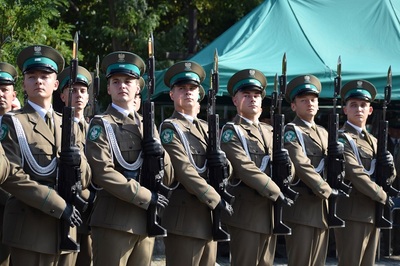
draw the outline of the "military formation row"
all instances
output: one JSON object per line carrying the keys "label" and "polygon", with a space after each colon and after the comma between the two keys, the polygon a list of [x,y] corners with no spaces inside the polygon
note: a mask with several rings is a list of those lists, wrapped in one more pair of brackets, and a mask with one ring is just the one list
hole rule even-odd
{"label": "military formation row", "polygon": [[[197,118],[205,92],[201,84],[206,76],[203,68],[194,61],[178,62],[167,70],[163,81],[170,89],[169,95],[174,105],[174,113],[160,125],[160,135],[152,123],[152,136],[147,136],[146,121],[138,112],[140,105],[139,95],[144,85],[142,77],[146,70],[146,64],[138,55],[124,51],[114,52],[103,58],[101,66],[107,80],[107,91],[112,101],[105,112],[94,116],[88,124],[83,116],[92,79],[88,70],[73,64],[65,69],[63,56],[51,47],[36,45],[25,48],[18,56],[17,64],[23,75],[23,89],[27,96],[27,103],[20,110],[7,110],[1,121],[1,148],[0,169],[2,188],[9,193],[4,209],[2,234],[3,250],[9,249],[12,265],[91,265],[150,265],[155,238],[149,232],[149,220],[167,231],[164,241],[167,265],[215,265],[217,254],[215,224],[221,222],[225,225],[230,238],[231,265],[273,265],[277,235],[273,233],[279,220],[291,229],[285,237],[289,265],[324,265],[329,241],[329,214],[335,210],[346,226],[334,228],[339,265],[374,265],[380,229],[376,225],[376,206],[392,204],[389,195],[376,181],[374,170],[377,161],[389,170],[388,183],[392,182],[396,174],[391,153],[383,153],[377,158],[377,140],[365,130],[367,118],[373,111],[371,104],[377,91],[370,82],[363,80],[350,81],[341,88],[341,96],[345,103],[343,110],[347,118],[336,142],[328,144],[328,131],[313,122],[318,110],[318,97],[322,89],[320,81],[313,75],[299,76],[288,82],[284,96],[297,117],[282,130],[281,149],[274,151],[276,128],[259,121],[266,87],[266,77],[257,69],[245,69],[233,75],[226,86],[238,113],[233,120],[222,127],[219,147],[210,151],[209,123]],[[345,191],[327,182],[327,152],[344,165],[337,179],[351,186],[351,190]],[[67,118],[52,110],[52,94],[58,88],[67,107],[74,107],[71,128],[65,130]],[[11,65],[4,63],[0,65],[0,87],[14,86],[17,71]],[[270,165],[282,165],[287,170],[283,182],[278,182]],[[148,188],[149,176],[167,188],[167,192]],[[76,180],[65,194],[65,179]],[[65,141],[64,131],[74,135],[71,143]],[[286,189],[289,184],[297,196],[289,197]],[[282,219],[276,210],[283,206]],[[222,169],[221,172],[210,174],[211,169]],[[232,196],[228,199],[222,196],[222,191]],[[83,199],[83,207],[79,208],[78,199]],[[337,205],[328,204],[332,198]]]}

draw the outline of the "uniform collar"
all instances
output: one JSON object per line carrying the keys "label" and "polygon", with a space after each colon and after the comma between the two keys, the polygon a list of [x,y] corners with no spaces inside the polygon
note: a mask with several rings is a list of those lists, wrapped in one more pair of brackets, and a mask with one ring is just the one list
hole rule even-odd
{"label": "uniform collar", "polygon": [[45,114],[46,116],[47,112],[50,112],[52,115],[53,110],[51,105],[49,109],[50,110],[47,110],[40,106],[34,103],[29,100],[28,101],[28,102],[35,111],[44,119],[45,119]]}

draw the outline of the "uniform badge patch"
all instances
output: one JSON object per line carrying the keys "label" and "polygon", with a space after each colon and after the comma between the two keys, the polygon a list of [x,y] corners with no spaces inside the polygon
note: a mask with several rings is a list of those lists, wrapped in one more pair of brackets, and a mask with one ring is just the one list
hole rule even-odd
{"label": "uniform badge patch", "polygon": [[225,131],[224,132],[222,135],[221,139],[224,143],[228,142],[232,139],[233,135],[234,135],[233,130],[229,129]]}
{"label": "uniform badge patch", "polygon": [[287,131],[286,133],[285,131],[284,138],[284,142],[291,142],[296,140],[297,138],[296,133],[293,131]]}
{"label": "uniform badge patch", "polygon": [[346,140],[344,138],[340,137],[339,139],[338,137],[338,142],[345,144],[346,144]]}
{"label": "uniform badge patch", "polygon": [[0,141],[2,141],[4,139],[8,132],[8,126],[4,124],[2,126],[1,124],[0,131]]}
{"label": "uniform badge patch", "polygon": [[162,131],[161,135],[161,139],[162,143],[167,144],[171,142],[174,136],[174,131],[171,129],[166,129]]}
{"label": "uniform badge patch", "polygon": [[97,125],[96,125],[92,127],[89,132],[88,135],[89,140],[94,141],[99,138],[100,134],[101,134],[102,130],[101,126]]}

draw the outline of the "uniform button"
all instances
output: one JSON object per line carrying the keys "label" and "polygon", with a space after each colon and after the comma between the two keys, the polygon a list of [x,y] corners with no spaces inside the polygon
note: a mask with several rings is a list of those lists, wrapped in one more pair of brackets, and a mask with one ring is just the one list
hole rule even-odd
{"label": "uniform button", "polygon": [[213,202],[210,200],[208,200],[208,203],[211,204]]}
{"label": "uniform button", "polygon": [[50,209],[50,213],[55,213],[55,210],[53,208],[51,211]]}

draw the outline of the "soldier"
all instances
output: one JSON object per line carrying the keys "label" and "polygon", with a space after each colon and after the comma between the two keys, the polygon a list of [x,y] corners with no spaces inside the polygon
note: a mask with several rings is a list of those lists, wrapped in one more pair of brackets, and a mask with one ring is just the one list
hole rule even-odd
{"label": "soldier", "polygon": [[86,150],[93,173],[93,181],[100,188],[98,192],[90,222],[92,231],[93,251],[93,265],[150,265],[154,243],[154,239],[147,236],[146,224],[147,218],[146,211],[151,204],[163,208],[168,204],[168,200],[163,196],[151,191],[140,185],[139,181],[142,162],[142,151],[147,154],[164,155],[165,172],[164,180],[167,185],[174,174],[168,154],[164,152],[161,142],[157,141],[142,143],[142,118],[135,110],[133,103],[136,95],[140,90],[139,80],[145,69],[145,65],[142,59],[134,53],[119,51],[108,54],[102,61],[102,70],[106,73],[107,83],[107,91],[113,102],[102,115],[96,116],[92,119],[86,143]]}
{"label": "soldier", "polygon": [[[74,108],[75,121],[79,126],[81,133],[83,146],[85,145],[86,135],[88,128],[88,124],[85,119],[84,115],[84,111],[89,99],[88,89],[92,81],[92,77],[89,71],[84,68],[85,67],[78,66],[77,73],[77,81],[72,86],[71,102],[70,106]],[[77,241],[80,245],[80,252],[76,254],[77,256],[76,261],[76,265],[90,265],[92,258],[92,243],[90,235],[90,229],[88,225],[91,210],[95,197],[95,190],[90,186],[88,188],[82,191],[81,196],[84,200],[88,202],[88,208],[82,215],[82,225],[77,228],[78,232],[78,237]],[[67,67],[58,75],[60,95],[61,100],[65,103],[66,106],[69,106],[70,80],[70,67]]]}
{"label": "soldier", "polygon": [[[4,62],[0,62],[0,127],[3,115],[13,109],[12,105],[14,100],[16,99],[16,92],[14,89],[15,82],[17,78],[17,72],[14,66]],[[0,188],[0,240],[2,235],[4,207],[9,196],[9,193]],[[0,266],[8,266],[9,264],[10,251],[8,246],[0,242]],[[5,167],[4,171],[8,170]],[[0,134],[2,131],[0,128]]]}
{"label": "soldier", "polygon": [[134,101],[133,100],[134,109],[136,112],[140,112],[141,104],[142,96],[141,98],[141,93],[143,89],[145,84],[144,83],[144,79],[141,77],[139,80],[140,91],[136,94]]}
{"label": "soldier", "polygon": [[[392,114],[392,118],[388,120],[389,125],[388,132],[388,143],[387,148],[393,156],[395,166],[397,174],[396,178],[393,184],[393,187],[400,191],[400,176],[399,178],[400,172],[400,114],[393,112]],[[400,223],[400,213],[398,209],[400,206],[397,205],[395,210],[393,212],[393,230],[384,230],[383,232],[391,235],[391,244],[390,255],[400,255],[400,227],[398,226]],[[390,241],[390,238],[387,240]],[[386,248],[389,250],[389,247]]]}
{"label": "soldier", "polygon": [[[272,128],[269,124],[258,122],[261,111],[262,100],[265,96],[265,89],[267,85],[266,77],[260,71],[252,69],[246,69],[233,74],[228,83],[228,91],[237,110],[237,114],[233,121],[224,125],[221,141],[221,147],[226,154],[233,167],[233,172],[228,190],[235,198],[233,205],[234,213],[231,217],[225,214],[222,221],[226,224],[231,237],[230,246],[232,265],[273,265],[276,243],[276,235],[272,235],[272,210],[274,201],[285,198],[276,183],[271,180],[269,162],[272,155]],[[282,159],[289,160],[287,152],[281,155]]]}
{"label": "soldier", "polygon": [[[61,138],[61,116],[52,109],[52,94],[58,87],[57,73],[64,68],[64,59],[58,51],[50,47],[41,45],[35,45],[22,49],[17,58],[17,64],[23,74],[23,86],[28,101],[22,109],[8,113],[3,116],[2,125],[3,133],[1,137],[2,144],[11,165],[11,174],[2,186],[12,195],[7,202],[4,215],[4,231],[3,242],[11,247],[11,259],[13,265],[25,265],[29,262],[38,265],[50,265],[57,264],[61,253],[59,245],[60,218],[68,222],[72,227],[80,225],[82,221],[78,210],[72,205],[66,202],[56,191],[57,177],[56,171],[58,156],[68,165],[80,164],[83,188],[87,186],[90,181],[91,172],[84,155],[82,142],[76,142],[79,149],[69,152],[60,152]],[[70,230],[71,236],[76,238],[76,231]],[[65,257],[73,257],[70,253],[66,252]],[[79,129],[75,127],[75,134],[79,135]]]}
{"label": "soldier", "polygon": [[[373,110],[371,103],[374,99],[376,95],[376,89],[370,82],[363,80],[355,80],[349,82],[342,87],[341,92],[341,98],[344,104],[343,110],[348,119],[341,129],[345,132],[339,135],[339,141],[344,144],[345,172],[345,179],[351,182],[352,186],[352,190],[348,198],[338,198],[337,212],[338,216],[345,220],[346,224],[345,228],[335,228],[335,234],[339,265],[374,265],[379,237],[379,230],[375,224],[375,214],[376,202],[383,204],[390,200],[383,188],[377,185],[374,181],[372,176],[374,171],[373,162],[377,149],[377,140],[370,134],[366,130],[366,124],[368,116],[372,114]],[[381,160],[385,162],[385,167],[393,167],[394,178],[396,174],[390,152]]]}
{"label": "soldier", "polygon": [[331,189],[327,182],[323,172],[324,166],[324,162],[323,158],[327,155],[328,139],[328,132],[322,127],[315,124],[314,119],[318,109],[318,97],[321,90],[321,83],[314,75],[303,75],[295,78],[288,83],[285,96],[296,116],[292,122],[286,125],[284,137],[284,146],[288,151],[295,168],[295,177],[293,182],[295,185],[295,190],[299,192],[299,197],[291,208],[284,208],[283,218],[286,224],[292,228],[292,235],[285,236],[288,259],[288,265],[325,265],[329,237],[327,221],[327,198],[332,195],[334,196],[338,194],[337,190]]}
{"label": "soldier", "polygon": [[[164,78],[164,82],[170,89],[170,97],[174,103],[174,112],[170,118],[164,121],[161,127],[161,139],[164,147],[171,157],[176,179],[180,184],[172,194],[170,202],[163,215],[163,224],[168,231],[168,235],[164,240],[167,265],[181,266],[196,265],[215,265],[217,252],[217,242],[212,240],[212,229],[211,210],[218,208],[225,209],[229,207],[212,186],[207,181],[207,175],[206,154],[208,134],[208,126],[206,122],[198,119],[199,106],[198,102],[202,100],[205,94],[201,83],[205,77],[204,69],[198,63],[187,61],[177,63],[168,69]],[[217,153],[207,158],[207,165],[223,165],[228,163],[224,153]]]}

